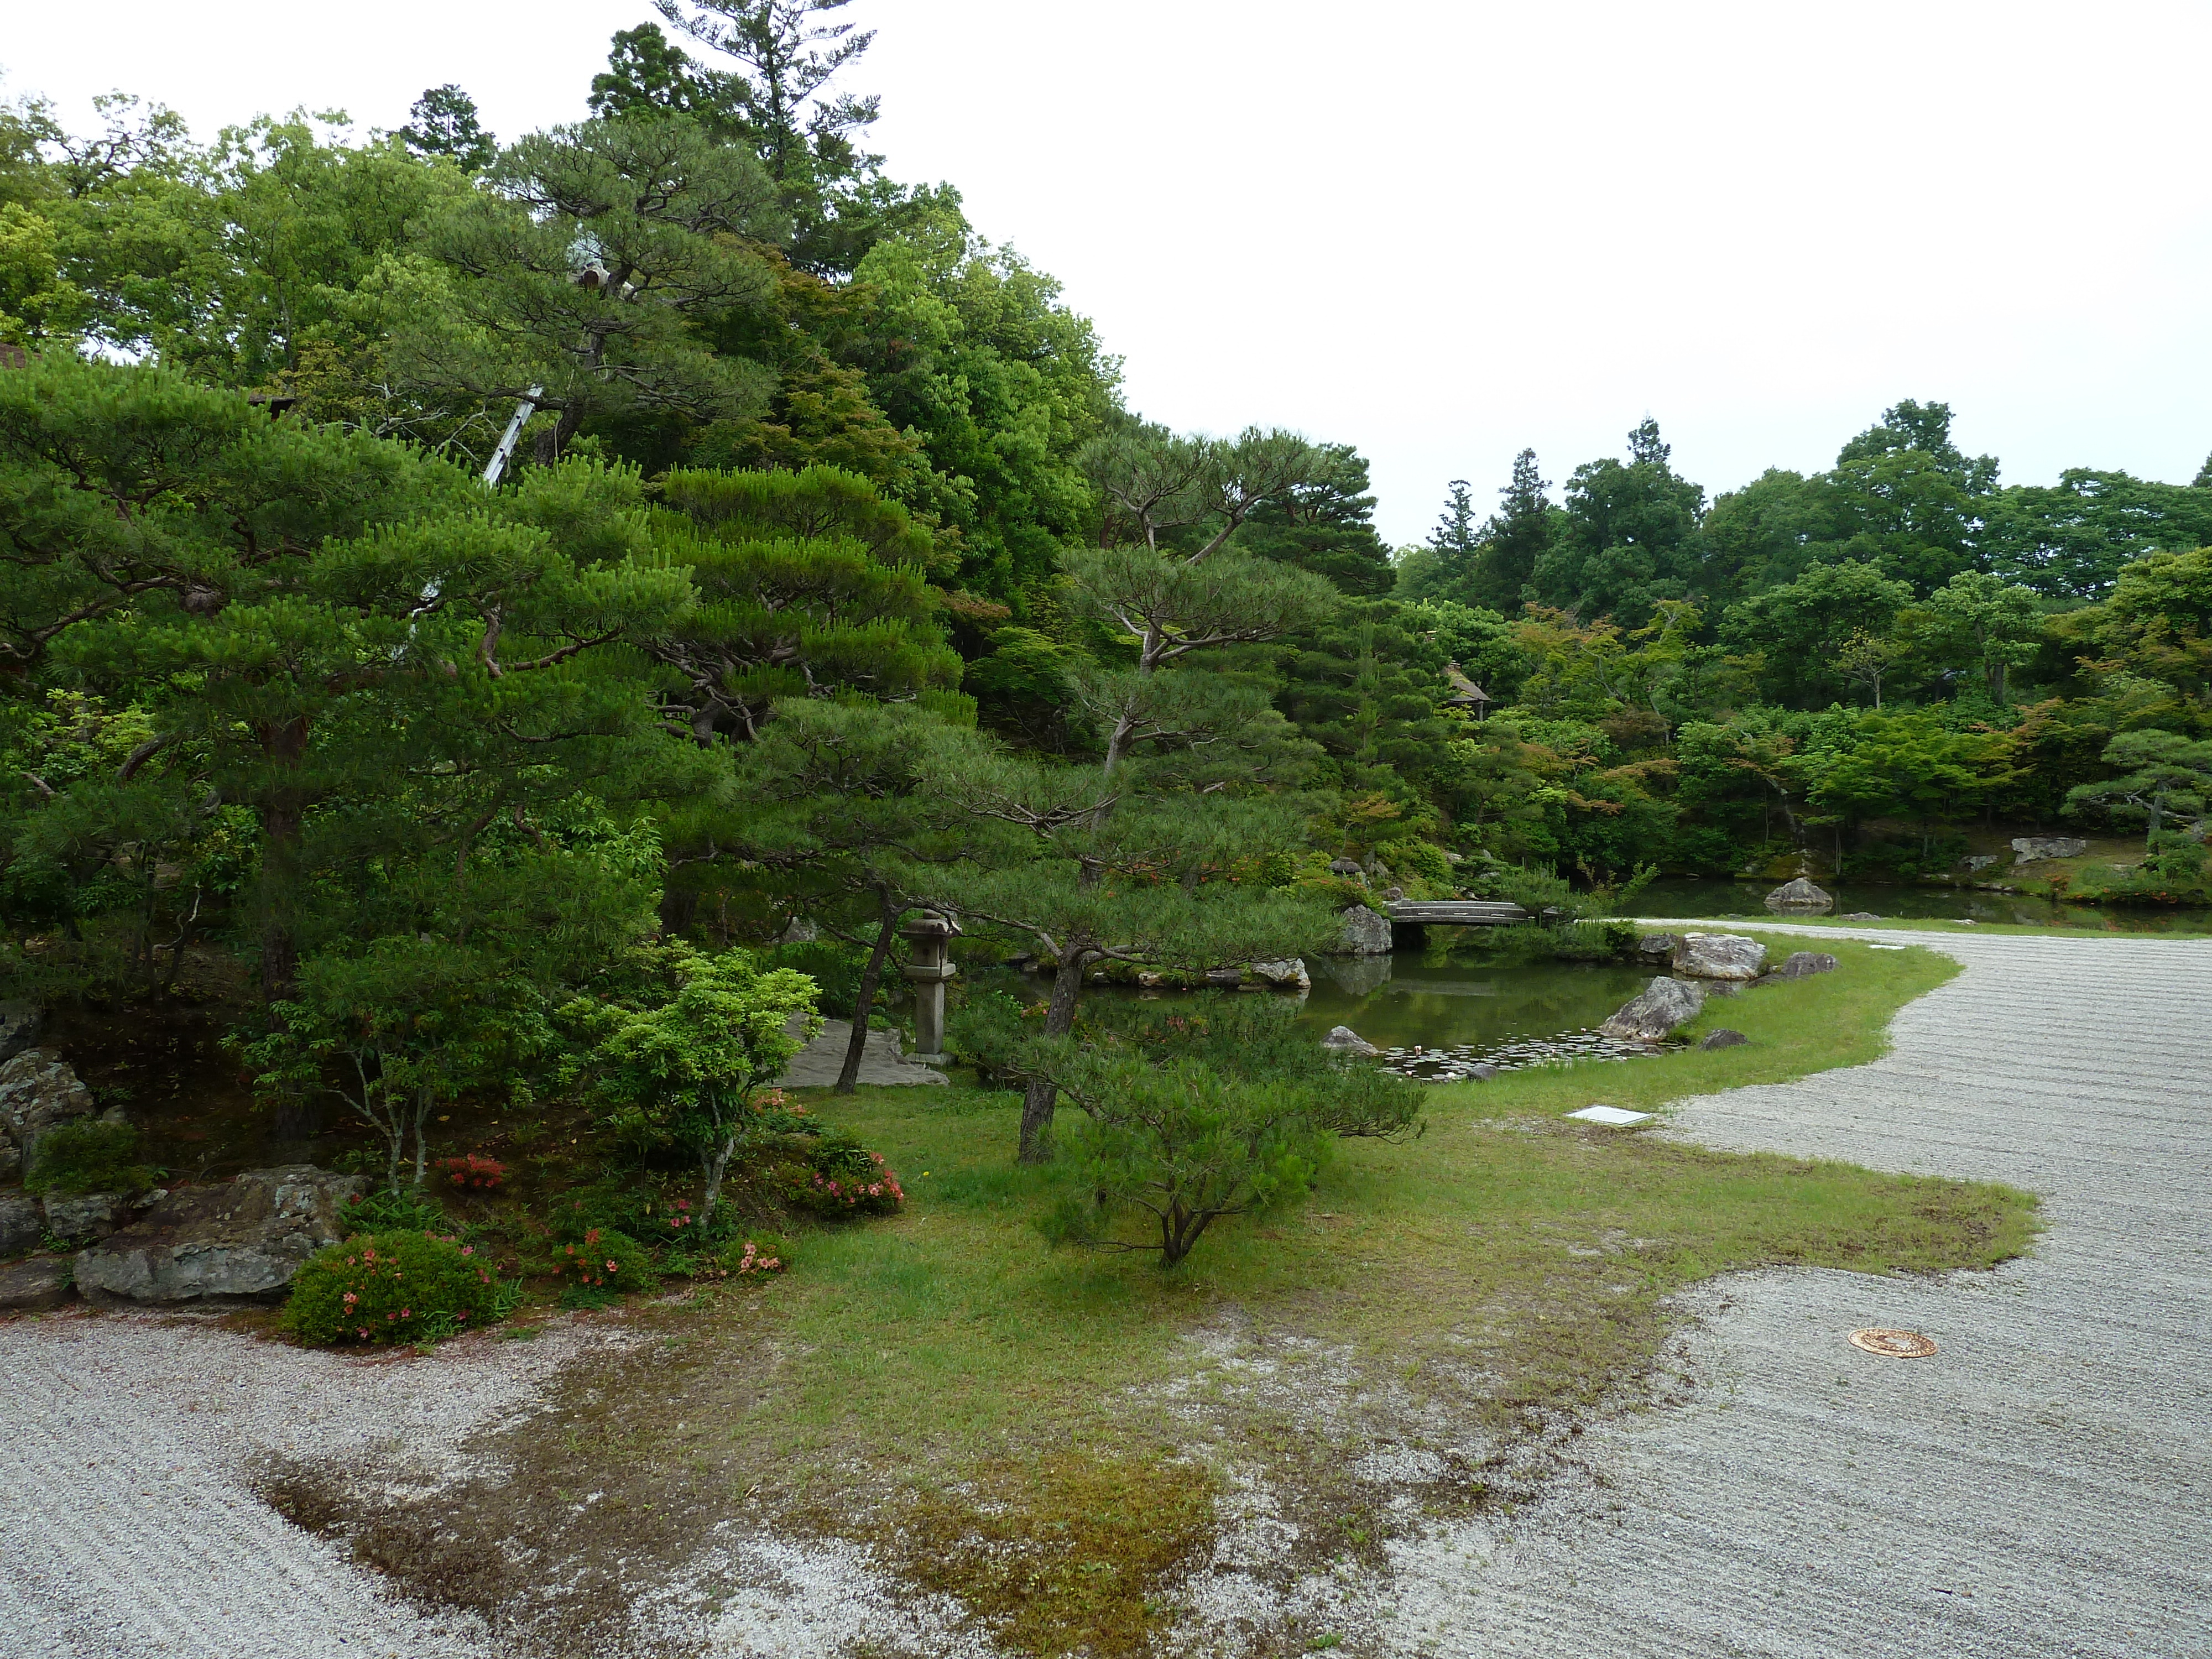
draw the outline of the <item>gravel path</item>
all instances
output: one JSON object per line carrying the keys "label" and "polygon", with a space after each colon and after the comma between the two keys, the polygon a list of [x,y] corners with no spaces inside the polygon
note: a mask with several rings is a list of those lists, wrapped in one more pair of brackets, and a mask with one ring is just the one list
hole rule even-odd
{"label": "gravel path", "polygon": [[[1638,1414],[1589,1439],[1593,1481],[1492,1527],[1441,1530],[1402,1551],[1387,1646],[1401,1654],[1716,1656],[2212,1656],[2212,940],[1863,933],[1873,942],[1924,944],[1960,958],[1967,971],[1897,1017],[1893,1054],[1872,1065],[1683,1103],[1672,1133],[1705,1145],[1846,1158],[1869,1166],[2005,1181],[2039,1194],[2048,1229],[2028,1260],[1935,1283],[1810,1271],[1739,1276],[1705,1288],[1691,1304],[1708,1317],[1668,1350],[1694,1403]],[[1880,1360],[1846,1346],[1850,1328],[1893,1324],[1927,1332],[1942,1346],[1936,1358]]]}
{"label": "gravel path", "polygon": [[0,1397],[8,1401],[9,1427],[0,1437],[0,1654],[9,1659],[112,1659],[168,1654],[187,1659],[488,1658],[488,1650],[467,1624],[431,1618],[397,1600],[341,1550],[290,1525],[252,1493],[255,1468],[270,1455],[312,1458],[403,1449],[423,1480],[436,1480],[469,1432],[527,1419],[543,1379],[591,1344],[620,1338],[572,1326],[528,1343],[467,1338],[423,1363],[407,1352],[368,1360],[253,1340],[197,1322],[77,1313],[0,1325]]}

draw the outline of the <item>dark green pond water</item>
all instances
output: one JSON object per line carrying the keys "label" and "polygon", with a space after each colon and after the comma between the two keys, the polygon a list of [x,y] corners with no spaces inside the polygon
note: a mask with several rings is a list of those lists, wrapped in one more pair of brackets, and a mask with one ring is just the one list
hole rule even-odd
{"label": "dark green pond water", "polygon": [[1430,955],[1401,951],[1389,957],[1308,960],[1314,987],[1300,1012],[1299,1021],[1322,1033],[1341,1024],[1382,1048],[1489,1048],[1521,1042],[1548,1040],[1594,1028],[1645,988],[1655,970],[1649,967],[1534,962],[1503,962],[1474,954]]}
{"label": "dark green pond water", "polygon": [[[1347,1026],[1379,1048],[1401,1051],[1389,1063],[1415,1076],[1441,1076],[1480,1059],[1510,1067],[1546,1058],[1625,1055],[1642,1050],[1595,1038],[1594,1028],[1646,988],[1655,970],[1650,966],[1502,961],[1472,951],[1442,953],[1402,951],[1389,957],[1306,959],[1314,986],[1299,1006],[1298,1022],[1319,1036],[1337,1025]],[[987,968],[975,975],[974,983],[1034,1000],[1040,994],[1042,980]],[[1085,999],[1133,997],[1193,1002],[1210,994],[1093,986]],[[1544,1052],[1531,1052],[1526,1045],[1548,1045]]]}
{"label": "dark green pond water", "polygon": [[[2212,912],[2193,909],[2109,908],[2055,903],[2033,895],[1994,893],[1966,888],[1820,882],[1838,900],[1831,916],[1862,910],[1888,919],[1960,920],[2109,931],[2202,933],[2212,931]],[[1764,897],[1778,883],[1669,878],[1656,881],[1637,896],[1633,908],[1641,916],[1775,918],[1765,908]]]}

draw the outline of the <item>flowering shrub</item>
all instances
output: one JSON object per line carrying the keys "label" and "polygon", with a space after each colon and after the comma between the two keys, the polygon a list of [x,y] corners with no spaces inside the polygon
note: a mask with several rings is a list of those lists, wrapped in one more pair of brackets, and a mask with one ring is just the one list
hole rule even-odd
{"label": "flowering shrub", "polygon": [[826,1215],[895,1213],[903,1203],[903,1191],[896,1176],[880,1158],[846,1135],[824,1133],[801,1153],[801,1162],[783,1167],[783,1185],[787,1199],[796,1207]]}
{"label": "flowering shrub", "polygon": [[741,1280],[749,1278],[763,1279],[782,1272],[787,1264],[787,1249],[779,1241],[772,1239],[759,1241],[746,1239],[740,1245],[733,1244],[725,1249],[717,1259],[717,1267],[721,1273]]}
{"label": "flowering shrub", "polygon": [[507,1173],[506,1166],[499,1161],[475,1153],[439,1160],[436,1166],[453,1187],[465,1190],[495,1191],[501,1186]]}
{"label": "flowering shrub", "polygon": [[653,1289],[659,1282],[647,1252],[636,1240],[617,1230],[591,1226],[577,1239],[556,1245],[553,1253],[555,1273],[564,1286],[611,1296],[627,1291]]}
{"label": "flowering shrub", "polygon": [[303,1342],[319,1346],[349,1343],[411,1343],[436,1340],[495,1321],[501,1299],[489,1261],[453,1237],[419,1231],[391,1231],[358,1236],[323,1249],[301,1267],[281,1322]]}

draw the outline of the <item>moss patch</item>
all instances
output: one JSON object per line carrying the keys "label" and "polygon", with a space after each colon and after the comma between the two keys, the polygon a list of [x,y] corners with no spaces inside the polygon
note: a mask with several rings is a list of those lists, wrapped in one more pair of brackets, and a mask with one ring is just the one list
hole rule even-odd
{"label": "moss patch", "polygon": [[1158,1454],[1074,1449],[1048,1452],[1031,1462],[998,1458],[972,1468],[957,1489],[914,1492],[903,1502],[887,1504],[855,1532],[878,1547],[879,1557],[923,1590],[952,1595],[988,1624],[1001,1647],[1036,1656],[1082,1653],[1109,1659],[1146,1654],[1172,1613],[1171,1589],[1212,1540],[1216,1479],[1203,1465]]}

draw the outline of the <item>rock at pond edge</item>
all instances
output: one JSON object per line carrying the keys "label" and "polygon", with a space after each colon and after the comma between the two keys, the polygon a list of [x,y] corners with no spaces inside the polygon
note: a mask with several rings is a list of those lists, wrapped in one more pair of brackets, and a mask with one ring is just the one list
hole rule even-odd
{"label": "rock at pond edge", "polygon": [[1684,935],[1674,955],[1672,966],[1676,975],[1688,978],[1747,981],[1759,976],[1766,951],[1762,942],[1742,935],[1691,933]]}
{"label": "rock at pond edge", "polygon": [[1801,876],[1768,893],[1764,902],[1766,908],[1772,911],[1817,912],[1830,909],[1834,902],[1833,896],[1808,878]]}
{"label": "rock at pond edge", "polygon": [[1645,991],[1623,1006],[1599,1027],[1601,1035],[1619,1040],[1656,1042],[1701,1012],[1705,994],[1702,987],[1668,976],[1655,977]]}
{"label": "rock at pond edge", "polygon": [[1329,1052],[1365,1058],[1379,1055],[1382,1051],[1347,1026],[1339,1025],[1330,1030],[1322,1040],[1321,1046]]}
{"label": "rock at pond edge", "polygon": [[1771,976],[1788,980],[1801,979],[1821,973],[1835,971],[1838,965],[1838,959],[1831,953],[1801,951],[1792,953]]}
{"label": "rock at pond edge", "polygon": [[1332,954],[1348,956],[1389,955],[1395,944],[1390,920],[1365,905],[1351,905],[1340,913],[1340,933]]}

